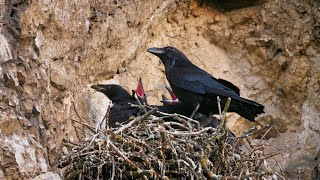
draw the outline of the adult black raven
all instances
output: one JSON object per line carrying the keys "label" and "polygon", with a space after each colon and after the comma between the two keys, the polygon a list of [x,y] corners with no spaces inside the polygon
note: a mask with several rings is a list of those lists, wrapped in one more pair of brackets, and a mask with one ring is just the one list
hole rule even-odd
{"label": "adult black raven", "polygon": [[231,83],[225,80],[215,78],[205,71],[196,66],[179,50],[173,47],[168,46],[163,48],[149,48],[147,51],[159,57],[164,65],[165,67],[165,74],[169,82],[174,93],[182,103],[187,104],[194,108],[194,110],[191,116],[193,116],[198,109],[200,112],[205,114],[218,113],[217,96],[220,96],[222,108],[224,106],[228,97],[233,98],[228,112],[236,112],[241,116],[251,121],[255,121],[255,117],[264,112],[264,106],[253,101],[240,97],[239,89]]}
{"label": "adult black raven", "polygon": [[[141,83],[138,83],[138,86],[136,90],[135,89],[135,94],[131,95],[122,87],[118,85],[114,84],[102,84],[92,85],[91,88],[95,89],[95,90],[103,93],[104,94],[112,101],[113,105],[110,110],[109,117],[108,115],[109,119],[108,125],[111,127],[115,127],[116,122],[122,123],[126,121],[132,116],[137,116],[140,111],[139,108],[133,107],[128,103],[134,104],[138,104],[134,96],[132,95],[137,95],[139,99],[143,99],[144,97],[144,91]],[[141,93],[142,91],[142,94],[138,94]]]}
{"label": "adult black raven", "polygon": [[[179,100],[174,93],[170,88],[166,87],[166,88],[169,93],[171,97],[171,99],[168,99],[166,96],[162,95],[162,101],[160,101],[164,104],[165,110],[169,113],[177,113],[186,116],[190,116],[192,113],[193,108],[189,106],[184,104],[180,101]],[[202,127],[212,127],[217,128],[220,123],[220,122],[216,117],[210,116],[206,117],[206,116],[198,112],[194,115],[193,119],[198,120]]]}

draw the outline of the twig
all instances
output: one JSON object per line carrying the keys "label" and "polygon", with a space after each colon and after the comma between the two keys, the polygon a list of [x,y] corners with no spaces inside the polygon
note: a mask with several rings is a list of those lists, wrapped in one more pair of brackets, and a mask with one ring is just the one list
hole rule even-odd
{"label": "twig", "polygon": [[283,175],[281,175],[277,172],[274,173],[274,174],[280,177],[284,180],[285,180],[289,179],[287,178]]}
{"label": "twig", "polygon": [[114,150],[116,154],[122,158],[123,158],[123,160],[129,164],[132,168],[136,170],[140,170],[140,168],[134,163],[123,154],[111,141],[109,143],[110,147]]}
{"label": "twig", "polygon": [[246,158],[242,160],[246,161],[254,161],[268,159],[277,155],[282,154],[279,152],[277,153],[276,153],[262,157],[258,158]]}
{"label": "twig", "polygon": [[96,134],[95,134],[90,142],[85,148],[80,151],[80,153],[88,149],[96,138],[102,133],[100,132]]}
{"label": "twig", "polygon": [[208,160],[209,159],[205,158],[201,160],[201,167],[205,170],[206,176],[207,174],[208,179],[221,179],[221,176],[215,175],[212,171],[211,172],[207,166],[207,162]]}
{"label": "twig", "polygon": [[229,96],[228,98],[224,108],[223,113],[222,123],[221,123],[223,126],[224,128],[226,124],[226,115],[229,108],[231,102],[231,98]]}
{"label": "twig", "polygon": [[134,96],[138,104],[145,114],[147,112],[145,106],[144,108],[144,104],[143,106],[136,94],[134,94]]}
{"label": "twig", "polygon": [[[217,99],[218,97],[218,107],[220,106],[219,114],[223,114],[219,116],[223,118],[221,118],[221,120],[220,125],[218,127],[216,132],[217,132],[213,137],[212,135],[211,141],[215,141],[217,138],[224,137],[222,141],[221,142],[225,140],[226,136],[225,125],[226,127],[226,114],[231,102],[231,98],[230,97],[228,98],[224,108],[223,112],[221,112],[221,108],[220,101],[221,101],[218,95]],[[224,133],[222,135],[221,133],[223,129]]]}
{"label": "twig", "polygon": [[196,178],[198,180],[199,178],[198,174],[196,173],[189,163],[182,159],[179,159],[178,162],[180,162],[181,164],[181,162],[187,166],[193,173],[193,174]]}
{"label": "twig", "polygon": [[[176,114],[172,114],[166,113],[159,111],[156,112],[162,115],[164,115],[168,117],[179,117],[187,120],[192,122],[192,123],[196,124],[198,130],[200,128],[200,124],[199,122],[195,120],[190,118],[183,115],[178,114],[174,113]],[[188,122],[187,124],[189,124]]]}
{"label": "twig", "polygon": [[118,129],[119,130],[114,131],[115,136],[116,135],[124,131],[136,123],[140,121],[142,121],[148,118],[149,116],[157,111],[157,108],[153,108],[153,109],[149,111],[141,116],[138,117],[131,121],[127,124]]}
{"label": "twig", "polygon": [[79,114],[76,108],[76,106],[74,100],[70,101],[72,102],[74,109],[75,112],[79,119],[81,119],[84,123],[85,121]]}
{"label": "twig", "polygon": [[[92,131],[94,133],[96,133],[95,129],[96,128],[86,123],[73,119],[70,119],[73,121],[85,126],[89,128],[88,129]],[[99,131],[101,131],[100,129]]]}
{"label": "twig", "polygon": [[274,126],[269,124],[267,125],[266,126],[262,128],[257,131],[252,131],[254,130],[258,127],[254,127],[250,129],[250,130],[245,133],[243,133],[245,134],[236,138],[239,139],[239,140],[247,137],[260,132],[265,129]]}
{"label": "twig", "polygon": [[114,156],[110,157],[112,158],[112,175],[111,180],[114,180],[115,176],[115,165]]}
{"label": "twig", "polygon": [[182,124],[175,122],[165,122],[162,124],[170,126],[178,126],[184,129],[188,129],[188,127],[187,127]]}
{"label": "twig", "polygon": [[90,155],[99,153],[99,151],[95,150],[96,151],[92,151],[88,152],[75,155],[71,156],[71,158],[80,157]]}
{"label": "twig", "polygon": [[207,127],[199,131],[193,132],[185,132],[177,131],[173,132],[164,130],[161,130],[159,131],[165,133],[170,134],[176,136],[197,136],[203,134],[208,131],[210,130],[215,131],[216,129],[211,127]]}
{"label": "twig", "polygon": [[73,127],[79,130],[80,130],[80,132],[86,135],[93,136],[94,136],[94,135],[87,132],[79,127],[78,127],[74,125],[72,125]]}
{"label": "twig", "polygon": [[[93,137],[80,143],[67,146],[69,154],[60,162],[59,166],[66,169],[66,174],[65,178],[90,179],[96,179],[102,176],[111,179],[119,179],[123,178],[132,179],[157,179],[161,178],[166,179],[170,177],[186,177],[190,179],[265,179],[272,177],[284,177],[272,172],[272,168],[267,168],[268,172],[262,171],[263,163],[268,159],[281,153],[268,154],[264,154],[263,149],[265,144],[255,146],[250,141],[251,136],[245,135],[252,148],[252,152],[248,154],[244,151],[234,151],[234,148],[226,142],[227,130],[225,127],[226,115],[231,99],[229,98],[226,102],[225,106],[222,112],[220,107],[221,120],[223,121],[218,128],[208,127],[202,129],[198,121],[189,118],[178,114],[168,114],[160,112],[156,113],[157,109],[144,105],[140,106],[136,104],[131,106],[139,107],[141,112],[143,107],[148,110],[145,114],[138,117],[124,125],[106,130],[101,127],[104,121],[107,117],[108,112],[95,131],[92,125],[86,123],[81,119],[72,121],[80,124],[80,131],[84,126],[94,133]],[[264,138],[271,128],[261,138],[260,144]]]}
{"label": "twig", "polygon": [[80,145],[76,143],[66,139],[63,139],[63,142],[66,143],[73,145],[71,146],[75,146],[79,147]]}
{"label": "twig", "polygon": [[272,159],[275,161],[279,168],[282,173],[284,171],[282,167],[276,159]]}
{"label": "twig", "polygon": [[80,170],[74,171],[68,174],[67,174],[65,178],[66,180],[73,179],[80,174],[84,172],[83,171],[81,168]]}
{"label": "twig", "polygon": [[[265,172],[252,172],[254,173],[250,173],[242,176],[241,179],[246,179],[252,177],[261,177],[267,173]],[[237,176],[227,176],[221,179],[229,179],[227,180],[231,179],[229,180],[234,179],[239,179],[239,177]]]}
{"label": "twig", "polygon": [[222,113],[221,104],[221,100],[219,96],[217,96],[218,112],[219,111],[220,120],[222,120]]}
{"label": "twig", "polygon": [[[77,116],[81,121],[85,122],[83,118],[81,117],[76,108],[75,102],[74,99],[74,95],[70,98],[72,98],[71,101],[75,112]],[[76,128],[75,130],[77,137],[80,137],[78,132]]]}
{"label": "twig", "polygon": [[136,144],[141,145],[147,148],[147,149],[151,149],[151,146],[149,145],[145,142],[144,142],[141,140],[128,136],[129,137],[125,137],[128,139],[132,141]]}
{"label": "twig", "polygon": [[270,127],[264,134],[261,138],[259,142],[261,144],[262,141],[268,133],[269,133],[273,126],[270,126]]}
{"label": "twig", "polygon": [[102,128],[101,125],[102,125],[105,120],[106,122],[106,126],[108,130],[109,128],[109,124],[108,126],[109,122],[109,114],[111,109],[111,105],[109,104],[106,112],[101,122],[100,121],[99,127]]}
{"label": "twig", "polygon": [[131,179],[136,179],[142,177],[142,176],[146,176],[151,177],[156,175],[156,172],[153,170],[141,170],[139,171],[124,171],[123,174],[125,174],[127,176],[133,178]]}

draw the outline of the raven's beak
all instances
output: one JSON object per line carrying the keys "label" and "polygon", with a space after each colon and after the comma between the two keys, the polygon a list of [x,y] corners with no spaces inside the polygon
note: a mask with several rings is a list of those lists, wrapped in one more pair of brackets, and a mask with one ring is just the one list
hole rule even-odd
{"label": "raven's beak", "polygon": [[100,91],[100,92],[106,89],[105,88],[105,87],[99,84],[95,85],[93,85],[90,87],[96,90],[96,91]]}
{"label": "raven's beak", "polygon": [[148,52],[153,54],[157,56],[161,55],[166,53],[166,52],[165,48],[158,48],[152,47],[154,48],[148,48],[147,51]]}
{"label": "raven's beak", "polygon": [[137,95],[141,98],[144,98],[145,94],[144,89],[143,87],[141,78],[139,78],[138,86],[137,87],[135,91]]}
{"label": "raven's beak", "polygon": [[169,87],[165,86],[170,95],[172,100],[175,101],[179,100],[178,99],[174,93]]}
{"label": "raven's beak", "polygon": [[136,91],[134,90],[132,90],[132,97],[134,97],[136,93]]}
{"label": "raven's beak", "polygon": [[162,100],[159,102],[167,101],[169,99],[164,95],[162,93]]}
{"label": "raven's beak", "polygon": [[164,99],[160,101],[162,103],[166,105],[175,105],[173,104],[177,103],[177,101],[166,99]]}
{"label": "raven's beak", "polygon": [[163,96],[162,95],[163,100],[159,101],[164,104],[170,104],[168,105],[172,104],[171,100],[167,99],[163,99],[167,97]]}
{"label": "raven's beak", "polygon": [[163,102],[161,103],[169,105],[174,105],[174,104],[179,102],[179,100],[178,99],[170,100],[164,95],[162,93],[162,100],[159,102]]}

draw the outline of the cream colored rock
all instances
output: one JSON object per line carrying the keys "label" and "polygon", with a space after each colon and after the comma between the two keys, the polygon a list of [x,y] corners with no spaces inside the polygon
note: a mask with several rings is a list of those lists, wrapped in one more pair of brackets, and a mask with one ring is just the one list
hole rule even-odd
{"label": "cream colored rock", "polygon": [[61,180],[61,178],[58,174],[51,172],[48,172],[41,174],[33,178],[32,180]]}

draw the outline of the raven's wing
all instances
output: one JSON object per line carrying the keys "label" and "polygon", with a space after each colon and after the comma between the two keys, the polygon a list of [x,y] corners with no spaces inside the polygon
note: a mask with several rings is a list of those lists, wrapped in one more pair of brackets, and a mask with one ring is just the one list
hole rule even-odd
{"label": "raven's wing", "polygon": [[129,104],[127,103],[131,103],[133,104],[137,101],[131,100],[129,100],[125,99],[125,100],[118,102],[111,108],[109,115],[109,121],[108,123],[110,127],[115,127],[115,125],[117,122],[122,123],[128,121],[128,119],[132,116],[137,116],[138,112],[139,114],[139,109],[135,107],[133,107]]}
{"label": "raven's wing", "polygon": [[197,94],[209,94],[233,98],[238,99],[240,98],[237,92],[220,82],[215,78],[214,77],[203,70],[195,66],[189,67],[191,66],[187,67],[174,67],[176,68],[170,70],[167,75],[169,82],[173,84],[173,85],[191,92]]}
{"label": "raven's wing", "polygon": [[230,82],[226,80],[222,79],[217,79],[217,81],[231,89],[235,92],[236,92],[236,94],[240,96],[240,89],[236,86]]}

